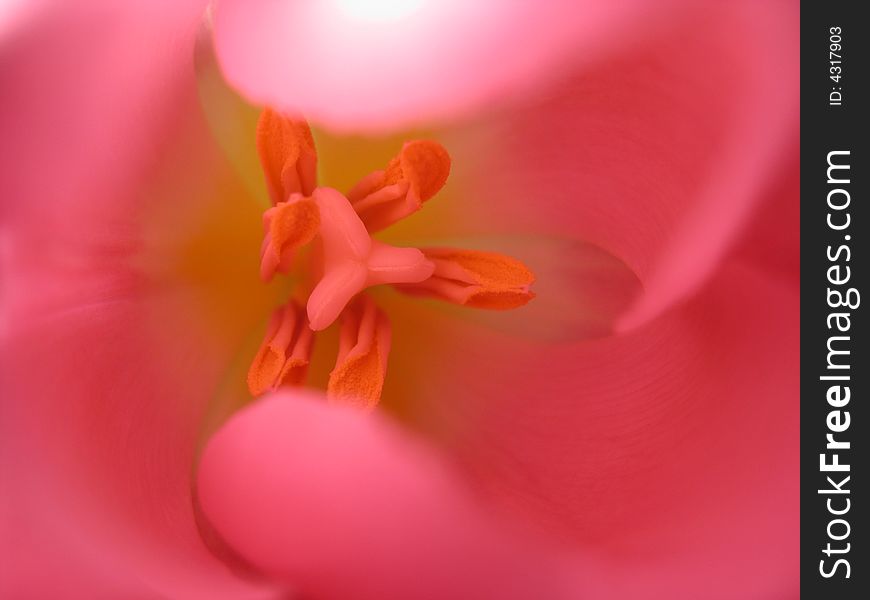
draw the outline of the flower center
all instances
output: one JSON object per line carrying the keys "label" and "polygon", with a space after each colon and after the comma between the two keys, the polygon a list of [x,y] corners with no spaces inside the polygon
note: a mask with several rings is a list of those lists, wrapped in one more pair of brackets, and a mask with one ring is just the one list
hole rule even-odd
{"label": "flower center", "polygon": [[[375,240],[370,236],[421,209],[446,183],[450,168],[449,153],[438,143],[426,140],[408,141],[385,169],[369,174],[345,194],[331,188],[317,186],[317,156],[309,125],[266,108],[257,127],[257,146],[273,205],[263,214],[264,239],[261,251],[260,275],[266,282],[279,273],[287,274],[299,267],[313,279],[299,285],[293,299],[275,311],[264,340],[248,371],[248,387],[254,396],[282,386],[304,384],[315,334],[340,320],[339,353],[327,387],[328,399],[369,408],[376,405],[382,394],[391,339],[389,319],[364,290],[376,285],[391,285],[408,294],[427,296],[466,306],[502,310],[524,306],[534,295],[530,290],[535,276],[520,261],[500,254],[448,248],[400,248]],[[314,246],[306,257],[307,265],[297,265],[297,251],[308,245]]]}

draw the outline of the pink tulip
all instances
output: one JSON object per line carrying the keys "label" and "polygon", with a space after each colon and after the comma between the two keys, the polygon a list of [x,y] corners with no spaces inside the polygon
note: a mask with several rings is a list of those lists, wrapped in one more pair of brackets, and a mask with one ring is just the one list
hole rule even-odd
{"label": "pink tulip", "polygon": [[[516,598],[788,598],[798,595],[797,3],[787,1],[566,3],[225,0],[207,9],[203,1],[41,1],[0,7],[0,127],[4,133],[0,188],[0,533],[0,596],[14,598]],[[508,281],[470,268],[463,260],[483,252],[525,269],[523,282],[497,289],[523,299],[509,311],[483,311],[470,299]],[[432,140],[421,175],[440,174],[449,154],[449,176],[431,196],[407,177],[401,187],[387,176],[416,140]],[[314,129],[310,147],[301,128],[284,144],[263,145],[255,127],[263,105],[275,107],[281,128],[303,112]],[[375,374],[376,392],[358,409],[360,373]],[[281,349],[279,370],[261,369],[273,346]]]}

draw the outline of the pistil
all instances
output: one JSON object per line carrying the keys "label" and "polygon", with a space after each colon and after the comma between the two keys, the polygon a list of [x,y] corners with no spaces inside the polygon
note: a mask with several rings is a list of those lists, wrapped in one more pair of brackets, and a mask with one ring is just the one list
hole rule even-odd
{"label": "pistil", "polygon": [[364,178],[345,195],[334,189],[316,185],[317,155],[308,123],[265,109],[257,128],[257,146],[273,206],[264,213],[264,235],[259,272],[266,282],[277,273],[289,273],[297,250],[310,243],[318,245],[308,256],[307,274],[314,284],[297,290],[293,296],[306,299],[304,308],[295,299],[274,313],[265,339],[253,361],[247,378],[250,391],[255,396],[286,385],[303,385],[309,362],[314,333],[340,321],[339,353],[326,390],[330,401],[354,404],[363,408],[374,407],[382,396],[392,335],[388,318],[364,290],[376,285],[393,285],[406,293],[433,297],[471,307],[504,310],[522,306],[535,296],[530,289],[535,275],[517,259],[494,253],[444,248],[400,248],[373,239],[371,235],[420,210],[445,185],[451,165],[448,153],[439,143],[423,139],[407,142],[385,168]]}

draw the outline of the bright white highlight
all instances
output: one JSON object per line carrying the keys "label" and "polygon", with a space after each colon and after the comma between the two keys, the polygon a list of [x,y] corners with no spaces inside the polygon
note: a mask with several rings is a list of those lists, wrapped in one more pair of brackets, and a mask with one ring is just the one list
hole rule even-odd
{"label": "bright white highlight", "polygon": [[374,22],[398,20],[415,12],[424,4],[425,0],[333,0],[341,12],[350,18],[365,21]]}
{"label": "bright white highlight", "polygon": [[33,13],[43,4],[43,0],[0,0],[0,38],[6,34],[13,31],[17,27],[22,26],[26,20]]}

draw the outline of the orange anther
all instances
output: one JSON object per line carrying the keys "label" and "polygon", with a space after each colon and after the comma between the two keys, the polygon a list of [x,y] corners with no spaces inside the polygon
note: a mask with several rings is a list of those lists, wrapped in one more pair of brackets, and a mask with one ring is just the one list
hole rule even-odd
{"label": "orange anther", "polygon": [[390,347],[391,335],[390,325],[388,319],[367,296],[360,296],[357,300],[347,307],[342,314],[338,357],[335,367],[330,375],[327,391],[329,399],[334,402],[348,403],[364,408],[373,408],[379,401],[382,393]]}
{"label": "orange anther", "polygon": [[252,395],[258,396],[270,390],[283,386],[301,385],[306,377],[312,347],[313,335],[308,325],[304,310],[294,302],[289,302],[286,306],[279,308],[274,312],[264,340],[250,367],[247,378],[248,387]]}
{"label": "orange anther", "polygon": [[263,218],[265,234],[261,255],[261,279],[269,281],[276,271],[286,272],[291,263],[294,251],[308,243],[317,235],[320,224],[320,212],[313,199],[304,197],[300,194],[294,194],[285,202],[279,203],[265,212]]}
{"label": "orange anther", "polygon": [[405,143],[398,156],[392,159],[384,171],[376,171],[362,180],[348,193],[347,197],[370,232],[378,231],[419,210],[424,202],[433,197],[445,184],[450,171],[450,158],[445,148],[436,142],[428,140],[417,140]]}
{"label": "orange anther", "polygon": [[265,175],[270,197],[274,205],[287,200],[291,194],[299,193],[310,197],[316,186],[317,157],[313,138],[309,125],[302,119],[291,119],[267,107],[261,114],[257,126],[257,149]]}
{"label": "orange anther", "polygon": [[521,262],[511,257],[496,253],[446,248],[423,249],[424,254],[436,267],[430,278],[420,283],[397,286],[401,290],[412,294],[432,296],[454,303],[473,307],[500,310],[506,310],[523,306],[535,296],[530,287],[535,280],[534,274]]}

